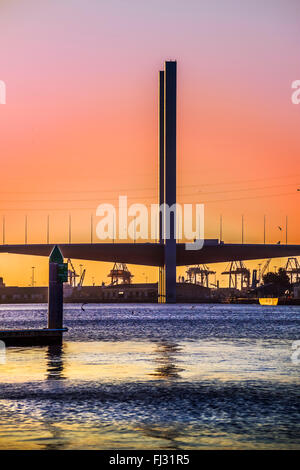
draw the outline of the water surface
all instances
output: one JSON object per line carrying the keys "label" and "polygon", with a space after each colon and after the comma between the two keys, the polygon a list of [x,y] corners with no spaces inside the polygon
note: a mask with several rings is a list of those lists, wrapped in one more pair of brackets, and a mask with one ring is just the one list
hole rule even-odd
{"label": "water surface", "polygon": [[[107,305],[86,305],[83,312],[80,305],[65,305],[65,324],[69,329],[62,346],[7,348],[5,360],[0,361],[0,449],[235,449],[272,448],[300,449],[299,366],[291,361],[292,342],[300,339],[300,318],[299,307],[264,307],[257,305],[125,305],[111,304]],[[47,305],[0,305],[0,328],[21,328],[42,327],[46,325]]]}

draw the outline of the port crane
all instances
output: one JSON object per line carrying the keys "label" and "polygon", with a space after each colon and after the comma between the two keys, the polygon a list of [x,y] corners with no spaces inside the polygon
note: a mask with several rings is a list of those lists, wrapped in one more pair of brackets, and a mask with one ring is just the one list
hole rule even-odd
{"label": "port crane", "polygon": [[291,284],[296,283],[300,281],[300,265],[297,258],[295,257],[292,257],[288,258],[285,268],[286,272],[290,279],[290,282]]}
{"label": "port crane", "polygon": [[68,271],[68,275],[69,285],[72,287],[76,287],[76,278],[80,276],[77,274],[72,262],[70,258],[67,261],[69,267]]}
{"label": "port crane", "polygon": [[120,284],[118,283],[120,279],[122,284],[131,284],[131,280],[133,276],[125,263],[119,263],[115,262],[113,267],[109,274],[107,276],[111,278],[111,282],[110,285]]}
{"label": "port crane", "polygon": [[78,287],[82,287],[86,272],[86,269],[83,270],[78,283],[77,286]]}
{"label": "port crane", "polygon": [[[198,264],[200,265],[193,266],[188,268],[186,272],[187,274],[189,284],[190,283],[199,284],[203,286],[209,287],[209,277],[211,274],[215,274],[216,272],[209,269],[209,267],[205,264]],[[200,282],[198,279],[200,276]]]}
{"label": "port crane", "polygon": [[238,289],[238,280],[240,280],[240,286],[242,291],[245,287],[249,289],[250,283],[250,273],[249,269],[247,269],[243,261],[232,261],[227,267],[225,271],[220,274],[224,275],[228,275],[229,277],[229,286],[227,287],[231,288]]}
{"label": "port crane", "polygon": [[70,266],[68,270],[68,281],[70,286],[72,287],[76,287],[76,279],[79,278],[79,280],[77,284],[78,287],[82,287],[86,272],[86,269],[83,270],[81,274],[79,274],[77,273],[73,264],[70,258],[69,258],[67,262],[68,262],[68,266]]}
{"label": "port crane", "polygon": [[259,270],[259,278],[258,280],[260,285],[262,283],[263,277],[269,267],[270,263],[272,259],[273,258],[270,258],[266,260],[262,268],[262,269]]}

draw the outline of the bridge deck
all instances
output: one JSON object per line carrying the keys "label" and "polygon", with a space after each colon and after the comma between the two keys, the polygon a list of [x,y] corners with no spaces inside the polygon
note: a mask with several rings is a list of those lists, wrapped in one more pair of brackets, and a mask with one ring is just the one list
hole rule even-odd
{"label": "bridge deck", "polygon": [[[236,244],[212,243],[208,239],[201,250],[186,250],[184,243],[178,243],[176,247],[177,253],[177,266],[190,265],[201,263],[214,263],[238,260],[245,260],[295,256],[300,255],[300,245],[255,244]],[[100,261],[107,262],[122,262],[130,264],[154,266],[163,266],[164,262],[164,245],[156,243],[109,243],[79,244],[63,244],[58,244],[65,258]],[[9,253],[26,255],[49,256],[53,248],[54,244],[26,244],[22,245],[0,245],[0,253]]]}

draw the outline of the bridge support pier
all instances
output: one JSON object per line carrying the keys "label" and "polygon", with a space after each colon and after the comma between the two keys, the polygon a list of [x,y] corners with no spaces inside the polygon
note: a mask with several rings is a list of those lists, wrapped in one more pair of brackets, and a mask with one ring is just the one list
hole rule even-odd
{"label": "bridge support pier", "polygon": [[165,62],[165,70],[159,72],[159,202],[161,206],[159,224],[159,229],[160,243],[164,244],[164,266],[160,268],[159,285],[159,298],[161,302],[172,303],[176,303],[176,139],[177,111],[177,65],[176,61]]}

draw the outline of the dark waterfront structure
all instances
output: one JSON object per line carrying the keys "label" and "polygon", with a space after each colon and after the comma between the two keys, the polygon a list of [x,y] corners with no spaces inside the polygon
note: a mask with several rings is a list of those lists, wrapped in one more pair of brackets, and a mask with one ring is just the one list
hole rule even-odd
{"label": "dark waterfront structure", "polygon": [[[165,212],[160,216],[159,229],[159,243],[99,243],[59,244],[66,258],[123,263],[159,267],[159,302],[176,303],[176,266],[204,264],[222,262],[295,256],[300,255],[300,245],[256,244],[226,244],[218,240],[205,240],[203,248],[199,250],[186,250],[186,243],[176,243],[176,214],[170,212],[170,238],[165,237],[163,227],[166,216]],[[159,72],[159,195],[158,199],[160,204],[166,203],[170,209],[176,202],[176,139],[177,63],[173,61],[167,61],[164,70]],[[7,253],[35,255],[48,257],[52,250],[54,245],[48,244],[0,245],[0,252]]]}
{"label": "dark waterfront structure", "polygon": [[[59,271],[61,271],[64,264],[64,260],[61,252],[57,245],[52,250],[49,260],[49,281],[48,304],[48,329],[63,329],[63,279],[60,278],[63,273]],[[65,280],[68,280],[67,275]],[[66,271],[68,268],[66,265]]]}
{"label": "dark waterfront structure", "polygon": [[44,329],[32,329],[10,330],[0,330],[0,340],[4,342],[6,346],[37,346],[55,344],[62,344],[62,337],[63,333],[68,331],[67,328],[57,329],[52,329],[46,328]]}
{"label": "dark waterfront structure", "polygon": [[61,344],[63,333],[67,331],[67,328],[63,328],[63,282],[67,281],[67,265],[63,263],[63,256],[58,246],[57,245],[53,247],[49,260],[49,286],[48,309],[48,328],[38,329],[4,330],[0,330],[0,340],[4,342],[6,346],[25,346],[55,344]]}

